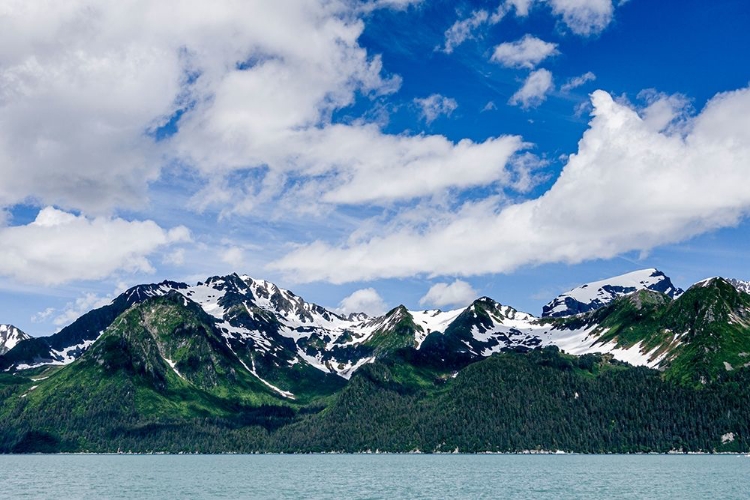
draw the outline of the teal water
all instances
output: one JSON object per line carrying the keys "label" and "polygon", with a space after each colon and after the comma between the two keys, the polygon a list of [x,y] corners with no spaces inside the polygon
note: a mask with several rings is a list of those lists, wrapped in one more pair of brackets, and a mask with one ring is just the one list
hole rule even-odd
{"label": "teal water", "polygon": [[588,455],[536,456],[498,455],[237,455],[233,456],[105,455],[0,455],[0,497],[7,498],[318,498],[385,498],[429,498],[596,499],[613,498],[636,499],[661,499],[750,498],[750,458],[742,456]]}

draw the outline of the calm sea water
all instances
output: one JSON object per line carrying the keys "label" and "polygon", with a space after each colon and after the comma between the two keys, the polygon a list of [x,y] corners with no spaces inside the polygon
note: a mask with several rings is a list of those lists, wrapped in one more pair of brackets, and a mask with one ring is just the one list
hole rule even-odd
{"label": "calm sea water", "polygon": [[470,455],[313,455],[203,456],[30,455],[26,456],[0,456],[0,498],[366,498],[450,498],[575,499],[596,498],[661,499],[750,498],[750,458],[742,456],[613,456],[570,455],[560,456]]}

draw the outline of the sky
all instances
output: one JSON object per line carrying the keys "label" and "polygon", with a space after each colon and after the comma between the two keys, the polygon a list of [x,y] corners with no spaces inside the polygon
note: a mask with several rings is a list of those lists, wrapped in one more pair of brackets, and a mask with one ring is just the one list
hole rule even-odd
{"label": "sky", "polygon": [[683,289],[710,275],[750,279],[750,14],[746,0],[443,0],[213,0],[122,0],[118,2],[6,0],[0,4],[0,323],[12,323],[33,336],[49,335],[133,285],[170,279],[192,283],[233,272],[273,281],[310,301],[343,313],[363,311],[376,315],[400,304],[413,309],[462,307],[482,295],[534,314],[558,294],[580,284],[645,268],[658,267]]}

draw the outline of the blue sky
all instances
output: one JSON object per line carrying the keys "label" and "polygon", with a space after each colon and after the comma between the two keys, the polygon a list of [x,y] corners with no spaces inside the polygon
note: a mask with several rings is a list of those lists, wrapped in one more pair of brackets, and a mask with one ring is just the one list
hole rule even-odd
{"label": "blue sky", "polygon": [[493,0],[456,2],[423,0],[232,2],[125,1],[113,6],[78,0],[51,9],[36,1],[12,2],[0,19],[0,274],[0,323],[11,323],[34,335],[49,334],[132,285],[171,279],[193,282],[231,271],[269,279],[314,302],[343,311],[381,312],[402,303],[411,308],[456,308],[483,294],[537,315],[552,297],[581,283],[648,267],[663,269],[681,288],[713,274],[750,280],[748,268],[750,189],[750,69],[750,6],[744,1]]}

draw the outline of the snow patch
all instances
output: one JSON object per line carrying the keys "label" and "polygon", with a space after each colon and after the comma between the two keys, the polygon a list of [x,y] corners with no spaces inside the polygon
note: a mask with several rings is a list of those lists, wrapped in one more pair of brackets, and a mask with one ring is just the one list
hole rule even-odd
{"label": "snow patch", "polygon": [[186,380],[186,379],[176,368],[176,363],[173,361],[163,356],[163,358],[165,361],[172,369],[178,376],[184,380]]}
{"label": "snow patch", "polygon": [[448,326],[466,309],[457,309],[444,312],[439,310],[409,311],[416,325],[421,327],[422,331],[417,330],[415,338],[416,348],[419,349],[424,340],[430,333],[437,332],[443,333]]}

